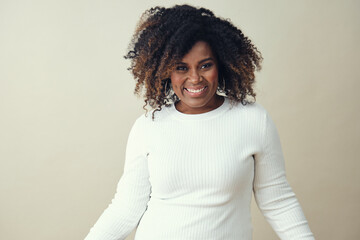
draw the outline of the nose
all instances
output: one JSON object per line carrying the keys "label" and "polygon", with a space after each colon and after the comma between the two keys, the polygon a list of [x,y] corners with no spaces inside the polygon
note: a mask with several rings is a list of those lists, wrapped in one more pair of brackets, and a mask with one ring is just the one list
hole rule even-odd
{"label": "nose", "polygon": [[198,71],[196,70],[198,69],[193,69],[189,71],[188,79],[193,83],[197,83],[201,81],[201,77]]}

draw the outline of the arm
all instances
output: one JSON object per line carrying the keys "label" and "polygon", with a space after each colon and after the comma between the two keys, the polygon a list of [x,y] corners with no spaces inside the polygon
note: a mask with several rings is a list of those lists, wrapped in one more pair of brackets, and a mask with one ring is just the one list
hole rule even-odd
{"label": "arm", "polygon": [[123,175],[122,176],[118,184],[116,193],[111,203],[91,229],[85,240],[124,240],[138,224],[147,207],[151,190],[148,169],[145,145],[144,128],[143,124],[138,119],[135,123],[130,132],[126,149],[126,155]]}
{"label": "arm", "polygon": [[259,208],[278,236],[283,240],[313,240],[314,237],[309,227],[300,205],[286,178],[284,162],[280,141],[276,127],[266,111],[264,122],[263,141],[263,148],[261,152],[255,155],[255,173],[253,189],[256,202]]}

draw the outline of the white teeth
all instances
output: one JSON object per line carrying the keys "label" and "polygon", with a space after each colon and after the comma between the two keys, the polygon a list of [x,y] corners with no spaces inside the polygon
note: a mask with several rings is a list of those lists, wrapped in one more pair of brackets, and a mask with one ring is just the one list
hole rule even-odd
{"label": "white teeth", "polygon": [[201,89],[196,90],[194,89],[190,89],[186,88],[186,90],[192,93],[197,93],[202,91],[206,88],[204,87]]}

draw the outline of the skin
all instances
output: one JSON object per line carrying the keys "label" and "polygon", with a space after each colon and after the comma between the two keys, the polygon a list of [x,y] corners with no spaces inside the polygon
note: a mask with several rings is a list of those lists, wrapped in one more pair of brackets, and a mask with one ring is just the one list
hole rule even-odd
{"label": "skin", "polygon": [[218,85],[218,66],[217,61],[208,43],[200,41],[195,43],[191,50],[189,51],[177,65],[175,69],[171,74],[171,81],[173,90],[180,100],[175,106],[178,111],[188,114],[198,114],[207,112],[218,108],[224,101],[223,97],[217,95],[216,93]]}

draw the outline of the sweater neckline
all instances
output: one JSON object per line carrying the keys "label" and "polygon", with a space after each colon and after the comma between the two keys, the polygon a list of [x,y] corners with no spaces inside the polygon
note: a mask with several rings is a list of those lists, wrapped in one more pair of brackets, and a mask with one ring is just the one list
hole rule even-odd
{"label": "sweater neckline", "polygon": [[217,108],[207,112],[198,114],[189,114],[183,113],[177,110],[175,106],[175,104],[172,104],[170,108],[167,108],[171,116],[177,119],[184,120],[203,120],[215,117],[222,114],[224,112],[228,109],[229,105],[229,101],[227,97],[224,97],[224,100],[222,104],[218,107]]}

